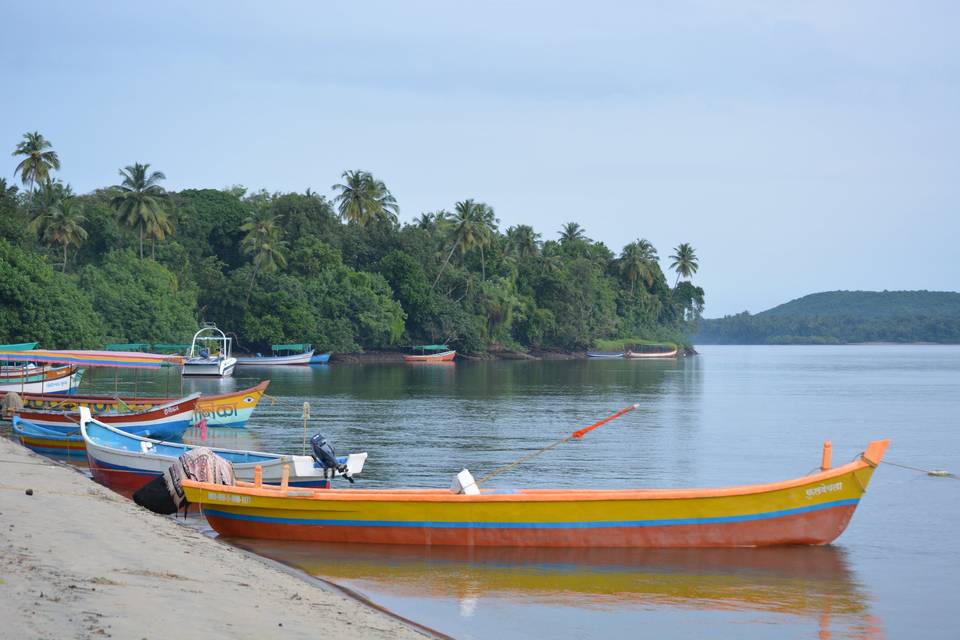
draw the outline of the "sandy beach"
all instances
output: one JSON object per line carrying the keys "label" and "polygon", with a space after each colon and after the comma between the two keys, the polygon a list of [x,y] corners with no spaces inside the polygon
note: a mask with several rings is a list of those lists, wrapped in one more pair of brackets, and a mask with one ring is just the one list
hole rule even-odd
{"label": "sandy beach", "polygon": [[344,595],[324,590],[261,560],[166,518],[152,514],[69,468],[46,459],[0,437],[0,465],[4,471],[0,487],[0,621],[0,638],[261,638],[313,638],[324,636],[347,638],[425,638],[421,631]]}

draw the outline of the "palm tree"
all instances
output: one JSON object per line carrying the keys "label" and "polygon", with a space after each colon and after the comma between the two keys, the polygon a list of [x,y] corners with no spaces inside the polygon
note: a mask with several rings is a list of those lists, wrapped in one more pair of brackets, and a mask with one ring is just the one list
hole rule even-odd
{"label": "palm tree", "polygon": [[248,217],[240,228],[246,234],[241,241],[241,247],[244,254],[253,256],[253,270],[246,299],[248,303],[257,276],[260,272],[271,273],[286,267],[286,260],[284,254],[286,247],[286,242],[282,239],[283,231],[278,219],[269,209],[258,208]]}
{"label": "palm tree", "polygon": [[15,197],[18,190],[18,188],[16,185],[12,185],[8,186],[6,178],[0,177],[0,198],[9,198],[11,199]]}
{"label": "palm tree", "polygon": [[334,199],[341,217],[350,222],[364,226],[376,220],[396,223],[399,208],[395,199],[382,181],[378,181],[369,172],[357,170],[343,172],[342,177],[345,183],[332,185],[332,189],[341,192]]}
{"label": "palm tree", "polygon": [[561,243],[576,240],[587,240],[584,229],[577,223],[573,222],[565,223],[559,233]]}
{"label": "palm tree", "polygon": [[145,234],[151,241],[151,258],[155,260],[155,247],[158,240],[162,242],[166,236],[173,233],[173,226],[170,217],[166,211],[161,208],[149,213],[145,222]]}
{"label": "palm tree", "polygon": [[82,206],[73,200],[65,200],[54,203],[31,221],[29,229],[39,235],[43,241],[63,245],[63,261],[62,270],[66,273],[68,253],[68,248],[71,244],[78,246],[87,238],[88,234],[82,225],[87,219],[82,214]]}
{"label": "palm tree", "polygon": [[165,179],[165,175],[157,170],[147,175],[150,164],[135,163],[118,172],[124,178],[121,184],[112,187],[120,192],[110,202],[116,208],[120,221],[131,227],[139,227],[139,256],[143,260],[143,241],[145,228],[149,221],[158,215],[166,198],[166,191],[157,183]]}
{"label": "palm tree", "polygon": [[689,278],[698,271],[698,259],[692,246],[687,243],[682,243],[674,249],[675,253],[669,257],[673,260],[669,268],[676,270],[677,274],[677,278],[675,284],[676,287],[681,276]]}
{"label": "palm tree", "polygon": [[499,220],[495,218],[493,209],[484,203],[478,203],[471,199],[455,203],[455,211],[449,219],[454,226],[453,233],[453,244],[431,288],[435,288],[442,274],[455,251],[459,249],[463,256],[476,246],[481,249],[481,257],[483,277],[485,281],[485,268],[483,252],[483,247],[489,244]]}
{"label": "palm tree", "polygon": [[60,170],[60,163],[57,153],[53,150],[50,142],[37,132],[23,134],[23,140],[17,146],[12,154],[14,157],[26,156],[17,166],[14,173],[19,173],[23,184],[29,184],[31,195],[36,184],[49,182],[51,169]]}
{"label": "palm tree", "polygon": [[539,252],[541,234],[535,232],[531,226],[527,225],[518,225],[507,229],[507,238],[511,251],[520,259],[536,256]]}
{"label": "palm tree", "polygon": [[649,288],[655,280],[656,272],[657,252],[652,243],[644,239],[640,239],[625,246],[621,254],[619,262],[619,269],[631,283],[630,293],[633,294],[637,280],[643,280]]}

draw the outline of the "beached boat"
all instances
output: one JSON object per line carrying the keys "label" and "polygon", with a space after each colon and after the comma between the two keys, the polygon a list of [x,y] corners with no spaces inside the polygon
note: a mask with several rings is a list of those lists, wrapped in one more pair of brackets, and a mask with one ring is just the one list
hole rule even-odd
{"label": "beached boat", "polygon": [[232,375],[237,362],[236,358],[231,355],[232,349],[232,339],[227,337],[216,325],[207,323],[195,333],[192,340],[190,350],[183,365],[182,376],[228,377]]}
{"label": "beached boat", "polygon": [[[98,415],[99,420],[129,433],[166,439],[179,439],[191,425],[200,393],[195,393],[173,402],[140,412],[124,412]],[[24,409],[16,412],[21,419],[38,426],[64,433],[69,433],[77,430],[80,420],[80,412],[50,411]]]}
{"label": "beached boat", "polygon": [[83,374],[83,369],[77,366],[71,365],[58,366],[54,365],[42,365],[38,366],[31,363],[12,366],[5,366],[0,369],[0,392],[60,394],[72,393],[79,385]]}
{"label": "beached boat", "polygon": [[333,353],[329,352],[319,354],[315,353],[310,360],[310,364],[325,364],[329,363],[332,354]]}
{"label": "beached boat", "polygon": [[509,493],[485,492],[473,496],[444,490],[358,490],[294,491],[263,485],[258,487],[217,485],[186,480],[182,484],[188,501],[200,504],[209,524],[222,536],[313,541],[466,546],[592,547],[724,547],[830,543],[844,531],[890,441],[872,441],[865,452],[849,463],[832,469],[826,445],[820,471],[801,478],[774,483],[711,489],[583,490],[523,490]]}
{"label": "beached boat", "polygon": [[84,442],[78,427],[66,432],[33,424],[15,415],[12,420],[12,432],[21,445],[43,455],[79,459],[85,457]]}
{"label": "beached boat", "polygon": [[601,359],[622,359],[624,356],[624,352],[587,352],[588,358]]}
{"label": "beached boat", "polygon": [[405,354],[402,358],[407,362],[446,362],[453,361],[456,356],[456,351],[451,349],[446,345],[418,345],[411,348],[414,351],[420,353]]}
{"label": "beached boat", "polygon": [[[67,395],[33,394],[27,393],[21,395],[26,408],[42,410],[75,411],[81,406],[88,407],[95,416],[102,414],[116,413],[124,411],[144,411],[176,401],[179,398],[165,397],[137,397],[75,394]],[[216,395],[203,395],[198,399],[192,424],[196,424],[205,418],[209,427],[241,427],[245,426],[271,381],[267,380],[247,389]]]}
{"label": "beached boat", "polygon": [[248,357],[236,357],[236,366],[271,366],[294,365],[306,365],[310,364],[314,355],[314,351],[311,344],[276,344],[271,346],[272,355],[264,356],[260,354]]}
{"label": "beached boat", "polygon": [[652,344],[650,345],[638,345],[633,347],[625,352],[625,358],[630,359],[672,358],[677,357],[679,350],[676,345],[668,344]]}
{"label": "beached boat", "polygon": [[[94,479],[120,493],[130,495],[165,471],[183,454],[202,445],[179,444],[131,435],[95,419],[81,421],[80,433],[85,444],[90,469]],[[288,467],[288,486],[303,488],[328,488],[332,478],[344,475],[340,470],[325,468],[311,456],[279,454],[219,448],[210,448],[214,453],[232,462],[235,477],[240,481],[255,481],[256,467],[260,466],[263,483],[280,485],[284,466]],[[345,473],[351,476],[361,473],[368,454],[357,453],[338,457],[337,462],[345,466]]]}

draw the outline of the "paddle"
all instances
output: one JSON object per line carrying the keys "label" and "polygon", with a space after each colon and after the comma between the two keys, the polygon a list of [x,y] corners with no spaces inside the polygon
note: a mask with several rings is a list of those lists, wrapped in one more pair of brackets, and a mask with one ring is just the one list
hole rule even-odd
{"label": "paddle", "polygon": [[603,419],[598,421],[587,427],[576,431],[562,439],[555,442],[546,447],[525,456],[486,475],[474,483],[479,486],[480,484],[488,481],[493,478],[522,464],[539,455],[573,439],[579,439],[591,431],[624,415],[637,408],[639,404],[632,404]]}

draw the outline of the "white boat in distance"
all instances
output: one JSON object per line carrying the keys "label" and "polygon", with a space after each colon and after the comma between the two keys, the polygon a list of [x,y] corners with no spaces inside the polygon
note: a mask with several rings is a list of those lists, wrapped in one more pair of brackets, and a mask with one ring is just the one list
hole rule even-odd
{"label": "white boat in distance", "polygon": [[[255,356],[242,356],[237,358],[237,366],[267,366],[290,365],[309,365],[314,355],[315,351],[310,344],[276,344],[271,346],[272,355],[266,356],[259,354]],[[288,353],[279,355],[284,352]]]}
{"label": "white boat in distance", "polygon": [[188,355],[182,369],[182,376],[189,376],[228,377],[232,375],[237,359],[231,355],[232,351],[232,339],[227,337],[215,324],[207,323],[194,335]]}

